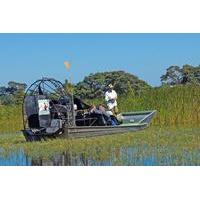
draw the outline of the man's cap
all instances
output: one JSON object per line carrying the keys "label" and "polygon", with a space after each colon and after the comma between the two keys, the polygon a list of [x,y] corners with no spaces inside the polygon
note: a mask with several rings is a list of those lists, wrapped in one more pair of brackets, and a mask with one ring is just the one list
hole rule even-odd
{"label": "man's cap", "polygon": [[108,85],[109,88],[113,88],[114,86],[111,84]]}

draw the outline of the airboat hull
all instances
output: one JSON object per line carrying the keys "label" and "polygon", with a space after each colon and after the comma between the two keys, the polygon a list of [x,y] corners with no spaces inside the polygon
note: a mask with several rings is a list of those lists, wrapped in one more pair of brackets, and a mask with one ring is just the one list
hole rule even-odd
{"label": "airboat hull", "polygon": [[91,127],[93,128],[87,127],[73,127],[65,130],[64,135],[63,133],[62,137],[71,138],[81,138],[88,137],[103,136],[115,134],[126,133],[130,132],[134,132],[142,130],[146,128],[147,128],[148,124],[144,123],[145,124],[138,124],[126,126],[106,127]]}
{"label": "airboat hull", "polygon": [[54,134],[48,134],[44,132],[39,134],[33,134],[32,135],[31,130],[24,130],[23,133],[27,141],[38,141],[51,139],[56,138],[83,138],[90,137],[103,136],[115,134],[129,133],[133,133],[144,129],[148,127],[152,119],[156,112],[157,111],[145,111],[143,112],[136,112],[122,113],[123,119],[123,121],[121,125],[113,126],[77,126],[66,128],[68,127],[65,128],[61,131]]}
{"label": "airboat hull", "polygon": [[66,128],[65,127],[64,132],[56,134],[51,134],[51,135],[46,133],[38,134],[30,134],[29,130],[24,130],[23,133],[27,141],[38,141],[51,139],[60,138],[72,139],[75,138],[83,138],[90,137],[103,136],[115,134],[126,133],[130,133],[142,130],[146,128],[147,128],[148,124],[144,123],[145,124],[138,124],[126,126],[106,127],[99,126],[93,127],[76,127]]}

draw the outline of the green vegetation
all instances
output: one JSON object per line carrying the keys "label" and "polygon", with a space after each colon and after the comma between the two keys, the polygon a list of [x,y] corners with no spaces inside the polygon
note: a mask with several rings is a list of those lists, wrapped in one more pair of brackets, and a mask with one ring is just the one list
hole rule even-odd
{"label": "green vegetation", "polygon": [[8,86],[0,86],[0,105],[20,105],[22,102],[24,94],[25,88],[28,86],[24,83],[19,83],[12,81],[11,80],[8,84]]}
{"label": "green vegetation", "polygon": [[161,76],[161,81],[163,85],[173,85],[198,84],[199,86],[200,82],[200,66],[195,67],[190,65],[186,65],[188,64],[182,66],[184,67],[180,68],[179,66],[172,66],[167,69],[165,74]]}
{"label": "green vegetation", "polygon": [[[108,161],[113,165],[144,165],[144,159],[151,158],[155,160],[156,165],[200,165],[199,154],[199,147],[200,139],[199,128],[170,128],[162,129],[154,127],[147,130],[132,134],[132,133],[93,138],[84,139],[64,140],[60,139],[41,142],[27,143],[22,135],[18,134],[2,134],[0,138],[1,156],[5,157],[10,155],[10,153],[17,152],[22,148],[27,156],[35,161],[41,160],[46,161],[53,158],[57,155],[61,154],[65,156],[69,153],[70,159],[74,160],[81,157],[86,161],[92,160],[97,163]],[[87,163],[91,165],[93,163]]]}
{"label": "green vegetation", "polygon": [[[185,65],[181,68],[177,66],[172,66],[167,69],[165,74],[161,78],[162,86],[155,88],[150,87],[147,83],[139,79],[134,75],[120,71],[108,72],[92,74],[84,78],[84,80],[76,85],[73,85],[66,81],[65,81],[64,86],[70,91],[81,97],[91,104],[99,104],[104,102],[104,91],[109,83],[115,84],[114,85],[119,97],[118,101],[120,112],[148,110],[157,110],[158,112],[153,121],[153,125],[166,126],[184,125],[185,126],[196,126],[200,124],[200,85],[199,87],[200,79],[200,66],[194,67],[189,65]],[[0,132],[15,132],[22,129],[22,122],[21,105],[26,84],[22,83],[17,83],[11,80],[6,87],[0,87]]]}
{"label": "green vegetation", "polygon": [[[196,126],[200,124],[200,87],[193,85],[187,85],[183,86],[165,87],[153,88],[144,92],[139,96],[134,95],[134,93],[124,97],[120,97],[118,101],[120,111],[123,112],[133,111],[152,110],[156,109],[158,112],[153,121],[153,125],[166,126],[174,126],[178,125],[191,126]],[[22,129],[22,121],[21,106],[0,106],[0,132],[14,132],[18,131]],[[98,104],[104,102],[103,98],[88,101],[89,103],[94,104]]]}
{"label": "green vegetation", "polygon": [[[158,112],[153,121],[152,125],[149,129],[140,132],[121,135],[116,135],[86,139],[66,140],[59,139],[42,142],[27,143],[22,134],[15,134],[22,129],[22,122],[21,103],[24,91],[21,87],[16,87],[15,83],[10,84],[6,89],[1,87],[0,92],[8,92],[2,94],[0,100],[0,131],[1,135],[0,140],[0,155],[5,157],[15,152],[22,151],[37,164],[40,160],[47,161],[52,160],[57,155],[62,155],[67,158],[70,153],[70,159],[75,160],[81,158],[91,165],[93,160],[97,163],[108,162],[114,165],[144,165],[145,159],[153,159],[157,165],[200,165],[199,155],[200,131],[199,127],[200,121],[200,87],[198,84],[198,68],[184,67],[183,68],[171,67],[167,69],[166,76],[161,77],[163,85],[154,89],[138,79],[134,76],[130,76],[126,81],[127,74],[123,72],[117,72],[115,76],[111,78],[109,73],[98,73],[85,78],[84,81],[74,86],[66,81],[65,86],[68,90],[81,94],[85,94],[84,98],[91,99],[86,101],[92,104],[104,103],[103,92],[106,85],[111,82],[115,85],[115,89],[119,95],[118,101],[120,112],[151,110],[156,109]],[[116,82],[118,73],[122,73],[118,83]],[[92,85],[93,80],[95,84]]]}
{"label": "green vegetation", "polygon": [[21,130],[23,126],[22,121],[22,107],[21,105],[17,105],[11,106],[0,105],[0,133],[2,132],[6,133],[5,132],[9,133],[16,132]]}
{"label": "green vegetation", "polygon": [[152,110],[157,109],[158,113],[154,119],[153,124],[161,126],[190,125],[188,126],[195,125],[200,125],[200,87],[193,85],[186,85],[188,86],[183,86],[165,87],[155,88],[145,92],[140,97],[128,96],[119,100],[119,106],[121,111],[140,110]]}
{"label": "green vegetation", "polygon": [[127,73],[123,71],[112,71],[110,72],[98,73],[94,74],[90,74],[90,75],[85,77],[83,81],[78,83],[75,87],[75,95],[76,95],[84,99],[91,99],[100,98],[104,96],[104,93],[108,85],[108,84],[112,83],[120,96],[129,95],[130,91],[134,91],[136,95],[141,93],[141,92],[151,88],[146,82],[139,79],[134,75]]}

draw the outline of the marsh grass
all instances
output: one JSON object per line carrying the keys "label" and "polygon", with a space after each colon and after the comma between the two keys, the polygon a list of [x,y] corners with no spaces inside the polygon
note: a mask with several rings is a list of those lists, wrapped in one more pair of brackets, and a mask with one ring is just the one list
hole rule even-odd
{"label": "marsh grass", "polygon": [[22,106],[6,106],[0,105],[0,133],[5,133],[16,132],[21,130],[23,126],[22,123]]}
{"label": "marsh grass", "polygon": [[10,153],[16,152],[22,149],[27,157],[36,160],[41,160],[46,161],[54,159],[56,155],[70,153],[72,160],[76,160],[81,157],[89,166],[94,164],[99,165],[119,165],[144,165],[144,163],[148,161],[149,165],[155,165],[155,163],[158,165],[200,165],[200,128],[188,128],[184,129],[180,128],[172,128],[162,129],[158,127],[154,127],[147,130],[136,133],[129,133],[121,135],[116,135],[93,138],[82,139],[64,140],[63,139],[51,140],[43,142],[26,143],[22,135],[18,134],[2,134],[0,138],[1,156],[9,156]]}
{"label": "marsh grass", "polygon": [[121,98],[119,102],[120,110],[124,111],[137,110],[152,110],[157,109],[158,113],[154,119],[153,122],[154,125],[164,126],[179,125],[185,125],[194,126],[200,124],[200,86],[187,85],[189,86],[177,86],[172,88],[168,87],[155,88],[147,91],[143,93],[140,97],[129,96],[124,98]]}

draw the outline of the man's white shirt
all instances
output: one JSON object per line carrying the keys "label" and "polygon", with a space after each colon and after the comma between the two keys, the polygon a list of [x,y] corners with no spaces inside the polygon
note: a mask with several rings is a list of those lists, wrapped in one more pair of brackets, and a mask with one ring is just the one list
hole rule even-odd
{"label": "man's white shirt", "polygon": [[[116,106],[117,106],[117,100],[116,102],[117,96],[117,92],[116,94],[115,90],[111,90],[113,91],[107,91],[105,94],[105,100],[107,103],[107,105],[110,111],[112,109]],[[114,101],[111,101],[112,100]]]}

